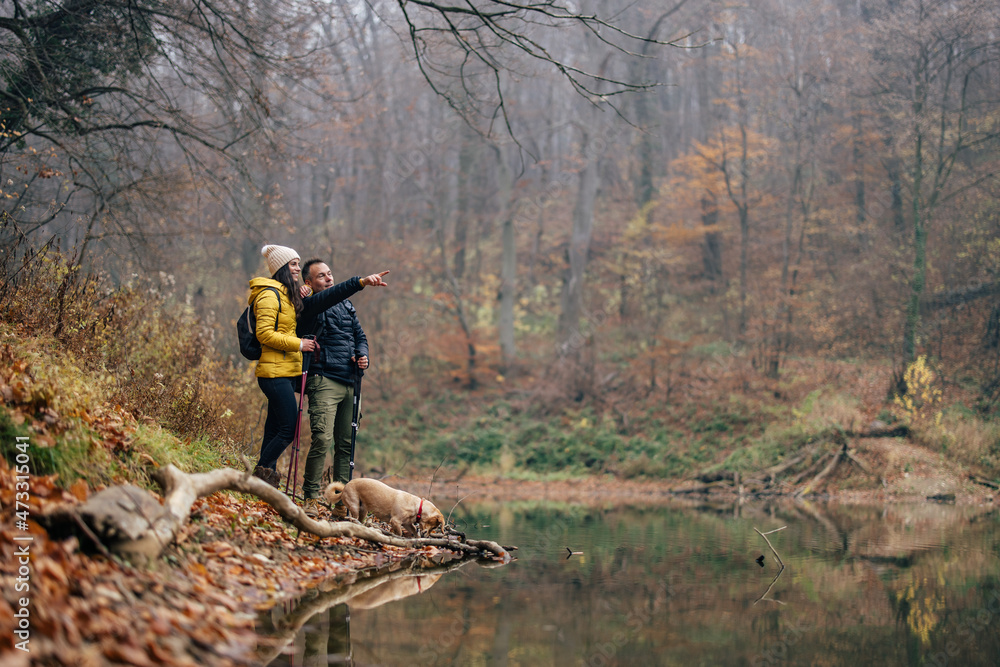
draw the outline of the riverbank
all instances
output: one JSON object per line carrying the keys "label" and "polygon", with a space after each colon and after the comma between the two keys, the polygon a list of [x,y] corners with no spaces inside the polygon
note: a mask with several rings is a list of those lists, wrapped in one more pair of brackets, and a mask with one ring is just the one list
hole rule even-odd
{"label": "riverbank", "polygon": [[[330,587],[367,571],[406,566],[415,567],[454,557],[433,547],[410,549],[374,544],[351,538],[319,539],[288,527],[268,504],[244,494],[218,493],[195,502],[189,522],[157,561],[147,567],[136,567],[100,551],[85,552],[79,538],[53,540],[35,520],[56,506],[80,504],[91,492],[82,483],[63,490],[52,476],[29,478],[24,525],[15,511],[18,490],[13,470],[0,458],[0,624],[0,665],[19,667],[31,664],[232,665],[255,664],[259,639],[255,625],[259,612],[317,587]],[[27,549],[31,557],[22,569],[17,549]],[[28,608],[25,622],[15,617],[14,608]],[[25,626],[23,639],[15,634],[19,623]],[[15,640],[22,643],[28,651],[17,649]]]}
{"label": "riverbank", "polygon": [[[435,548],[407,549],[372,544],[350,538],[318,539],[289,528],[267,503],[236,493],[216,493],[195,503],[190,521],[156,564],[139,569],[99,553],[82,553],[79,539],[54,541],[33,521],[26,531],[18,527],[14,510],[17,491],[13,471],[0,461],[0,500],[4,509],[0,522],[0,570],[4,594],[0,601],[0,657],[5,665],[29,665],[28,655],[14,647],[14,610],[21,596],[15,592],[19,574],[15,536],[30,536],[31,562],[29,581],[31,658],[36,664],[241,665],[253,663],[260,644],[256,626],[259,612],[318,588],[328,590],[365,572],[397,567],[418,567],[454,557]],[[433,499],[446,514],[458,503],[539,501],[592,506],[655,505],[740,501],[739,491],[718,487],[705,494],[685,493],[691,481],[623,480],[608,476],[546,480],[465,474],[440,469],[435,476],[386,479],[390,484]],[[878,481],[863,479],[853,472],[832,480],[813,498],[840,504],[928,503],[928,496],[954,494],[948,502],[963,505],[994,505],[996,491],[970,481],[964,471],[907,442],[878,442],[860,445],[856,453],[879,475]],[[91,491],[82,483],[63,490],[52,476],[30,478],[29,517],[36,517],[56,505],[81,503]]]}
{"label": "riverbank", "polygon": [[[28,654],[14,647],[15,612],[29,599],[31,660],[37,664],[238,665],[254,663],[257,613],[317,587],[331,587],[369,570],[416,565],[451,556],[433,548],[401,549],[344,538],[317,540],[289,528],[267,504],[237,493],[220,493],[196,502],[191,520],[152,568],[135,568],[104,555],[83,553],[78,539],[52,540],[38,524],[18,527],[16,477],[5,461],[0,470],[0,578],[0,659],[4,665],[28,665]],[[359,449],[359,474],[381,476],[374,464],[388,470],[400,465],[407,476],[385,478],[388,483],[433,500],[446,515],[456,503],[540,501],[600,506],[740,501],[739,486],[720,484],[701,494],[690,493],[695,475],[715,470],[760,470],[816,446],[836,451],[838,435],[873,421],[872,410],[845,409],[835,392],[830,400],[790,399],[776,418],[774,406],[706,399],[704,408],[681,404],[615,420],[587,409],[534,415],[519,407],[487,400],[392,405],[422,424],[398,423],[386,416],[369,414]],[[13,443],[30,442],[29,517],[38,517],[54,504],[77,504],[104,487],[126,483],[154,490],[149,471],[171,463],[190,473],[227,466],[244,468],[253,437],[224,407],[233,403],[207,401],[217,395],[245,406],[260,406],[259,394],[233,398],[232,383],[174,382],[206,391],[171,400],[166,387],[136,381],[119,383],[81,368],[67,351],[50,340],[7,336],[0,352],[1,436],[7,463],[23,454]],[[968,462],[993,455],[995,427],[982,421],[965,431],[947,423],[936,449],[910,438],[851,438],[848,446],[868,470],[842,464],[808,496],[840,503],[926,502],[934,495],[959,504],[993,504],[996,490],[970,482]],[[20,565],[14,537],[31,537],[28,590],[19,590]],[[450,419],[426,420],[426,413],[441,414],[445,403],[455,409]],[[790,483],[774,490],[789,496],[802,486]],[[230,435],[214,440],[205,424]],[[460,467],[433,469],[442,459]],[[191,419],[211,414],[211,423]],[[429,466],[424,473],[413,472],[418,464]]]}
{"label": "riverbank", "polygon": [[[662,480],[620,479],[610,475],[575,478],[527,479],[508,476],[476,474],[456,474],[452,470],[404,478],[390,478],[385,480],[418,495],[455,502],[545,501],[592,505],[611,504],[651,504],[676,502],[679,497],[707,497],[730,500],[794,496],[797,487],[779,484],[763,494],[733,485],[719,485],[704,489],[706,485],[688,480]],[[868,470],[845,466],[807,497],[842,503],[872,504],[877,503],[947,502],[965,505],[1000,502],[1000,494],[995,488],[976,481],[979,477],[961,465],[901,438],[870,438],[858,440],[855,454]]]}

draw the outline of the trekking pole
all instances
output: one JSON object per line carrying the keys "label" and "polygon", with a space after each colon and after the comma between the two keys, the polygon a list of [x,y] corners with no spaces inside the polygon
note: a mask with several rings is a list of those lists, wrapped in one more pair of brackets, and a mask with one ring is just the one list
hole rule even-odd
{"label": "trekking pole", "polygon": [[[302,378],[298,410],[297,420],[294,434],[293,447],[290,458],[289,469],[286,477],[285,492],[294,500],[297,486],[297,480],[299,461],[299,446],[301,417],[306,374],[304,371]],[[289,494],[289,488],[291,488],[291,492]]]}
{"label": "trekking pole", "polygon": [[[304,399],[305,388],[309,364],[315,352],[309,355],[303,354],[302,361],[302,372],[296,425],[294,433],[293,448],[290,459],[290,464],[288,473],[286,479],[285,492],[287,495],[291,486],[291,490],[290,496],[294,501],[297,485],[297,481],[299,462],[299,447],[301,427],[302,408]],[[304,336],[304,338],[315,338],[315,336]]]}
{"label": "trekking pole", "polygon": [[352,426],[351,446],[348,481],[352,479],[355,466],[355,457],[356,439],[361,416],[360,412],[361,380],[363,375],[363,371],[357,364],[355,360],[354,388]]}

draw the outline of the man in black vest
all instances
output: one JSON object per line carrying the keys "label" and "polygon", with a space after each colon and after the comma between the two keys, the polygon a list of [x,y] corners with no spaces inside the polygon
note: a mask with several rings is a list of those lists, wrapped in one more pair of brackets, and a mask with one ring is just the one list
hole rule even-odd
{"label": "man in black vest", "polygon": [[[311,431],[311,444],[306,461],[303,490],[307,515],[314,517],[318,515],[320,488],[327,452],[333,450],[333,480],[346,483],[349,479],[355,371],[366,369],[369,364],[367,339],[360,325],[354,308],[349,300],[343,300],[314,318],[300,320],[298,335],[315,334],[320,348],[314,356],[309,367],[306,388]],[[302,266],[303,281],[317,294],[334,284],[331,269],[319,259],[311,259]]]}

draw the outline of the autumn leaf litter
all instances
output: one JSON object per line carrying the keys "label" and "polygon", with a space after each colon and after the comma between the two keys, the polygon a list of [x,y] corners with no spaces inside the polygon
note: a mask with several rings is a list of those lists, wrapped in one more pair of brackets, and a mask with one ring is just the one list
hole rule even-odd
{"label": "autumn leaf litter", "polygon": [[[97,554],[84,554],[76,537],[62,542],[51,540],[39,525],[30,521],[31,572],[28,593],[15,591],[18,563],[14,536],[25,534],[14,526],[15,475],[4,460],[0,459],[0,586],[0,664],[9,665],[25,664],[26,654],[14,647],[15,611],[20,596],[30,597],[30,656],[33,664],[238,665],[252,663],[260,639],[254,630],[258,611],[299,595],[311,587],[359,571],[417,557],[434,557],[440,553],[436,548],[406,549],[369,543],[351,538],[318,539],[287,526],[267,503],[245,495],[222,492],[195,502],[190,521],[156,564],[141,569]],[[29,515],[35,517],[59,505],[82,503],[90,491],[82,481],[65,490],[58,487],[53,477],[32,477]]]}

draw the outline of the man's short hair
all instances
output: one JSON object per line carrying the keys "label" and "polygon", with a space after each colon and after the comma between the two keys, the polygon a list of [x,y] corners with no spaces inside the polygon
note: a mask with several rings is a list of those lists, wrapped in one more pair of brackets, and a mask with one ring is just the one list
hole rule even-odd
{"label": "man's short hair", "polygon": [[317,258],[313,258],[306,261],[302,266],[301,272],[302,270],[303,281],[310,280],[311,278],[310,272],[312,266],[319,263],[323,263],[323,260]]}

